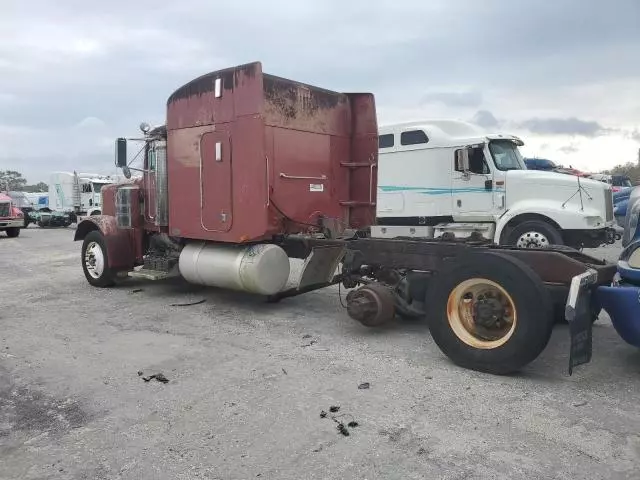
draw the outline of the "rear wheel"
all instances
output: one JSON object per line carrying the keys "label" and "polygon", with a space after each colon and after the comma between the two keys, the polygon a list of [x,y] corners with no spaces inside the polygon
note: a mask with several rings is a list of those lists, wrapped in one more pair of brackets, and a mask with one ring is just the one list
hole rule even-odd
{"label": "rear wheel", "polygon": [[427,318],[433,339],[441,350],[455,363],[465,368],[495,374],[507,374],[518,370],[535,359],[545,348],[550,338],[554,322],[551,299],[541,280],[527,265],[515,258],[495,252],[483,252],[463,256],[452,262],[446,273],[439,276],[427,293]]}
{"label": "rear wheel", "polygon": [[541,220],[530,220],[519,224],[509,233],[506,240],[506,244],[516,246],[520,248],[547,248],[552,245],[564,245],[561,233],[553,226]]}
{"label": "rear wheel", "polygon": [[114,285],[114,275],[109,267],[108,256],[104,236],[98,231],[93,231],[88,233],[83,242],[82,251],[82,264],[84,273],[87,280],[91,285],[102,288]]}
{"label": "rear wheel", "polygon": [[12,228],[7,228],[6,231],[8,237],[13,238],[18,237],[20,233],[20,228],[16,227],[10,227]]}

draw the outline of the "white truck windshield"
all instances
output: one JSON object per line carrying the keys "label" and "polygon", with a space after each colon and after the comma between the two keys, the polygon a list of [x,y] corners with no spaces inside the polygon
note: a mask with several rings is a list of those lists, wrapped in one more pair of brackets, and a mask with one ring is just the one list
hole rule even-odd
{"label": "white truck windshield", "polygon": [[496,166],[500,170],[524,170],[526,167],[522,156],[517,146],[513,142],[506,140],[494,140],[489,143],[489,148]]}

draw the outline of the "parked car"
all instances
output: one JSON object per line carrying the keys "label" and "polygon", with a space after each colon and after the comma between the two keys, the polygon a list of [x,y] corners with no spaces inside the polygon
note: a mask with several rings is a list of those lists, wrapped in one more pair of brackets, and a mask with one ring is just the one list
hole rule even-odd
{"label": "parked car", "polygon": [[535,158],[526,158],[524,159],[527,169],[534,170],[552,171],[559,167],[552,161],[547,159]]}
{"label": "parked car", "polygon": [[610,184],[613,192],[617,192],[627,188],[632,188],[633,184],[629,176],[621,175],[614,175],[598,173],[596,174],[591,174],[589,178]]}
{"label": "parked car", "polygon": [[538,158],[525,158],[524,161],[527,169],[532,170],[552,171],[558,173],[573,175],[584,177],[590,176],[589,174],[573,168],[571,166],[567,168],[557,164],[551,160]]}
{"label": "parked car", "polygon": [[628,176],[616,175],[612,175],[611,180],[612,190],[615,192],[621,190],[625,188],[629,188],[633,187],[633,184]]}

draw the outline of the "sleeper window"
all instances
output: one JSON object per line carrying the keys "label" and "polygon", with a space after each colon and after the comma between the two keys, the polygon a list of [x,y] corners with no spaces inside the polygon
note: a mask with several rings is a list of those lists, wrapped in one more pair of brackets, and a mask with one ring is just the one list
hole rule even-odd
{"label": "sleeper window", "polygon": [[428,138],[425,132],[421,130],[415,130],[411,131],[401,132],[401,145],[405,146],[410,145],[424,144],[428,143]]}
{"label": "sleeper window", "polygon": [[379,148],[389,148],[394,146],[394,135],[392,134],[385,134],[379,136]]}

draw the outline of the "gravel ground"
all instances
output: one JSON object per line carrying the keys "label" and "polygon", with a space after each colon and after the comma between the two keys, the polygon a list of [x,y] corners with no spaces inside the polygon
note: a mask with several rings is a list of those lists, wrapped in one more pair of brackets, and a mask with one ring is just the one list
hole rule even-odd
{"label": "gravel ground", "polygon": [[[558,326],[545,353],[517,376],[497,377],[456,368],[434,345],[423,322],[398,323],[379,330],[368,329],[349,319],[340,304],[337,289],[328,289],[271,305],[248,295],[190,286],[178,280],[153,283],[132,280],[110,290],[91,289],[84,279],[79,262],[80,243],[73,243],[71,229],[41,230],[32,226],[15,239],[0,236],[0,265],[3,275],[0,341],[0,479],[36,479],[419,479],[639,478],[640,459],[640,352],[621,341],[604,315],[594,326],[594,360],[567,376],[568,333],[566,326]],[[357,421],[349,437],[338,434],[332,415],[343,415],[338,421]],[[162,372],[170,382],[143,381],[142,376]],[[614,260],[620,249],[614,246],[596,252]],[[321,418],[319,412],[340,405],[340,412]],[[174,307],[171,303],[207,300],[194,306]],[[368,381],[370,389],[357,388]]]}

